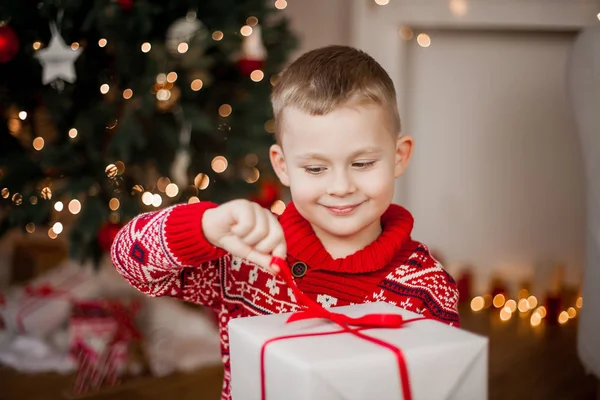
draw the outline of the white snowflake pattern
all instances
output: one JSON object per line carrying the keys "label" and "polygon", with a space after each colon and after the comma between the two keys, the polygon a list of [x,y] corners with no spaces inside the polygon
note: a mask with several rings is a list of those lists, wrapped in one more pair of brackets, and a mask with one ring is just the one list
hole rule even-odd
{"label": "white snowflake pattern", "polygon": [[267,280],[266,285],[269,289],[269,293],[273,296],[274,296],[280,293],[280,289],[275,278],[274,277]]}
{"label": "white snowflake pattern", "polygon": [[375,293],[374,292],[373,297],[375,301],[383,302],[387,302],[387,298],[385,297],[384,292],[382,289],[379,293]]}
{"label": "white snowflake pattern", "polygon": [[317,297],[317,302],[318,302],[324,307],[331,307],[337,305],[338,299],[332,296],[328,295],[323,295],[319,294]]}
{"label": "white snowflake pattern", "polygon": [[250,284],[253,284],[258,278],[258,266],[255,266],[249,273],[249,278],[248,280]]}
{"label": "white snowflake pattern", "polygon": [[408,298],[406,298],[406,299],[401,302],[400,302],[399,306],[405,309],[409,310],[413,305],[411,302],[412,301]]}
{"label": "white snowflake pattern", "polygon": [[290,288],[288,288],[287,291],[287,293],[290,299],[293,303],[296,303],[296,298],[294,294],[292,289]]}
{"label": "white snowflake pattern", "polygon": [[234,256],[232,258],[231,265],[231,269],[235,271],[239,271],[241,268],[243,261],[242,257]]}

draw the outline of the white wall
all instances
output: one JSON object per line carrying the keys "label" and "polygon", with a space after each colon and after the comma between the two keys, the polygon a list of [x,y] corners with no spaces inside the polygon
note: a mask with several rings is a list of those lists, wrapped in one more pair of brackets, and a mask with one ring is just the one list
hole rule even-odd
{"label": "white wall", "polygon": [[288,5],[282,12],[290,19],[291,27],[298,36],[301,41],[299,47],[292,56],[290,61],[296,58],[301,54],[309,50],[332,44],[348,45],[350,38],[350,8],[348,0],[289,0]]}

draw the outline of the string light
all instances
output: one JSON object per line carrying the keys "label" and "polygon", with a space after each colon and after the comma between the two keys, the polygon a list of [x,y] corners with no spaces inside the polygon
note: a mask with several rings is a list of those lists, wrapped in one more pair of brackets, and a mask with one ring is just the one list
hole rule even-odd
{"label": "string light", "polygon": [[178,76],[176,72],[170,72],[166,77],[167,82],[173,83],[177,80]]}
{"label": "string light", "polygon": [[232,107],[228,104],[224,104],[220,106],[218,112],[221,117],[228,117],[232,112]]}
{"label": "string light", "polygon": [[70,138],[74,138],[77,137],[78,133],[77,129],[73,128],[71,128],[68,133],[68,134]]}
{"label": "string light", "polygon": [[156,82],[161,85],[163,85],[166,83],[167,79],[167,75],[163,73],[159,73],[156,78]]}
{"label": "string light", "polygon": [[34,42],[32,46],[34,50],[39,50],[41,48],[42,44],[41,42],[37,41],[35,42]]}
{"label": "string light", "polygon": [[286,207],[285,203],[284,202],[280,200],[276,200],[271,207],[271,210],[274,214],[279,215],[280,215],[285,211]]}
{"label": "string light", "polygon": [[71,213],[75,215],[79,213],[81,210],[81,203],[76,199],[74,199],[70,201],[68,205],[68,208]]}
{"label": "string light", "polygon": [[151,49],[151,44],[147,42],[146,42],[141,45],[141,51],[144,53],[148,53]]}
{"label": "string light", "polygon": [[171,182],[171,180],[167,177],[162,177],[157,180],[157,189],[161,192],[165,192],[167,187]]}
{"label": "string light", "polygon": [[389,0],[374,0],[374,1],[376,4],[381,6],[389,4]]}
{"label": "string light", "polygon": [[541,318],[545,318],[547,314],[546,308],[543,306],[541,306],[537,309],[536,309],[535,313],[539,314]]}
{"label": "string light", "polygon": [[251,168],[244,171],[244,178],[247,183],[253,183],[257,182],[260,177],[260,171],[255,167]]}
{"label": "string light", "polygon": [[171,96],[171,92],[169,90],[165,89],[160,89],[156,94],[156,98],[160,101],[165,101],[169,100]]}
{"label": "string light", "polygon": [[188,204],[192,204],[200,202],[199,198],[195,196],[193,196],[189,198],[188,203]]}
{"label": "string light", "polygon": [[177,51],[181,54],[183,54],[187,52],[189,48],[189,46],[186,42],[182,42],[178,44]]}
{"label": "string light", "polygon": [[501,308],[505,303],[505,298],[503,294],[497,294],[493,299],[493,303],[494,307],[499,308]]}
{"label": "string light", "polygon": [[58,236],[56,232],[51,228],[48,231],[48,235],[50,239],[56,239]]}
{"label": "string light", "polygon": [[196,79],[192,81],[190,86],[193,91],[198,91],[203,87],[203,83],[201,79]]}
{"label": "string light", "polygon": [[529,293],[527,289],[521,289],[519,292],[519,296],[518,294],[519,299],[527,299],[529,295]]}
{"label": "string light", "polygon": [[25,111],[20,111],[18,114],[18,116],[21,120],[25,120],[27,117],[27,112]]}
{"label": "string light", "polygon": [[522,313],[524,313],[528,311],[529,309],[529,305],[526,299],[521,298],[518,303],[518,310]]}
{"label": "string light", "polygon": [[251,72],[250,76],[251,80],[255,82],[259,82],[264,78],[264,74],[263,71],[259,70],[255,70]]}
{"label": "string light", "polygon": [[534,327],[540,325],[542,318],[539,313],[533,313],[530,318],[530,325]]}
{"label": "string light", "polygon": [[144,192],[141,199],[143,204],[150,206],[151,205],[153,201],[153,197],[152,193],[148,192]]}
{"label": "string light", "polygon": [[102,84],[100,88],[100,92],[103,94],[107,94],[109,92],[110,88],[108,84]]}
{"label": "string light", "polygon": [[78,42],[73,42],[71,45],[71,49],[74,51],[78,49],[79,49],[80,46]]}
{"label": "string light", "polygon": [[563,311],[559,314],[558,321],[560,324],[564,324],[569,320],[569,316],[567,312],[565,311]]}
{"label": "string light", "polygon": [[43,138],[41,137],[37,137],[33,140],[32,144],[34,149],[38,151],[42,150],[44,146],[45,143]]}
{"label": "string light", "polygon": [[507,308],[513,313],[517,310],[517,304],[515,300],[511,299],[510,299],[506,301],[505,306]]}
{"label": "string light", "polygon": [[253,27],[257,25],[258,23],[258,18],[255,17],[255,16],[251,16],[247,18],[246,23],[249,26]]}
{"label": "string light", "polygon": [[583,299],[581,296],[577,298],[576,303],[576,307],[578,308],[582,308],[583,303]]}
{"label": "string light", "polygon": [[282,10],[286,8],[287,6],[287,1],[285,0],[276,0],[274,4],[275,8]]}
{"label": "string light", "polygon": [[171,183],[166,186],[166,190],[165,191],[167,196],[172,198],[176,196],[179,192],[179,190],[178,186],[174,183]]}
{"label": "string light", "polygon": [[530,309],[532,309],[536,307],[538,303],[538,301],[536,297],[532,295],[527,298],[527,302]]}
{"label": "string light", "polygon": [[153,194],[152,205],[155,207],[160,207],[162,203],[162,197],[158,194],[154,193],[156,194]]}
{"label": "string light", "polygon": [[507,321],[512,317],[512,313],[510,309],[506,306],[502,308],[502,309],[500,312],[500,319],[503,321]]}
{"label": "string light", "polygon": [[222,156],[217,156],[212,160],[211,165],[212,169],[217,173],[221,173],[225,171],[226,170],[228,166],[228,162],[226,158]]}
{"label": "string light", "polygon": [[201,190],[205,190],[209,185],[210,181],[209,177],[205,174],[201,173],[198,173],[194,179],[194,184],[197,188]]}
{"label": "string light", "polygon": [[63,211],[64,207],[64,205],[61,201],[57,201],[54,206],[54,209],[58,212],[59,212]]}
{"label": "string light", "polygon": [[1,192],[2,197],[5,199],[6,199],[10,196],[10,192],[8,188],[3,188]]}
{"label": "string light", "polygon": [[417,42],[421,47],[426,48],[430,46],[431,44],[431,39],[429,35],[425,33],[422,33],[417,36]]}
{"label": "string light", "polygon": [[216,41],[219,41],[223,39],[224,35],[222,31],[216,30],[218,31],[213,32],[212,35],[212,39]]}
{"label": "string light", "polygon": [[130,99],[133,95],[133,90],[128,88],[123,91],[123,98],[126,99]]}
{"label": "string light", "polygon": [[246,36],[246,37],[251,35],[253,31],[252,27],[248,26],[249,25],[245,25],[240,28],[240,32],[242,36]]}
{"label": "string light", "polygon": [[103,38],[100,38],[98,42],[98,46],[102,48],[106,46],[107,44],[107,39]]}
{"label": "string light", "polygon": [[576,317],[577,313],[576,309],[572,307],[570,307],[567,309],[567,313],[570,319],[572,319]]}
{"label": "string light", "polygon": [[471,309],[476,312],[481,310],[484,308],[484,304],[485,302],[483,297],[482,296],[478,296],[474,298],[471,301],[470,306],[471,304]]}
{"label": "string light", "polygon": [[59,222],[56,222],[52,227],[52,229],[57,235],[61,233],[62,233],[63,229],[63,224]]}
{"label": "string light", "polygon": [[113,211],[115,211],[119,209],[120,205],[120,201],[116,198],[111,198],[111,199],[109,202],[109,208]]}

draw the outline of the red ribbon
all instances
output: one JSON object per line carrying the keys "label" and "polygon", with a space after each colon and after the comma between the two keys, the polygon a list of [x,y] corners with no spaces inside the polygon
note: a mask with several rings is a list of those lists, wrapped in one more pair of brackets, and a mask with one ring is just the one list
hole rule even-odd
{"label": "red ribbon", "polygon": [[295,338],[318,336],[323,336],[342,333],[348,333],[388,349],[393,352],[396,357],[403,396],[403,400],[412,400],[412,395],[406,362],[403,352],[395,346],[377,338],[366,335],[362,331],[368,329],[378,328],[397,329],[411,322],[424,319],[423,317],[404,320],[402,316],[397,314],[368,314],[362,317],[354,318],[327,310],[304,294],[296,285],[285,260],[274,256],[271,262],[280,268],[280,275],[293,292],[296,298],[297,303],[305,307],[306,311],[295,313],[288,318],[287,323],[305,319],[318,318],[326,319],[339,325],[342,329],[335,331],[328,332],[296,334],[276,337],[268,340],[262,345],[260,359],[261,389],[261,399],[266,400],[265,355],[267,345],[276,341]]}

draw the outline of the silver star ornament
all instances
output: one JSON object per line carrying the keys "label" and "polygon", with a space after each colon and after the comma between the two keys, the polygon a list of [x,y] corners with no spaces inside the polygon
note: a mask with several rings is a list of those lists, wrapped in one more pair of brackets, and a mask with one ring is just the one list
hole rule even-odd
{"label": "silver star ornament", "polygon": [[52,35],[49,45],[35,54],[43,68],[42,77],[42,83],[45,85],[59,79],[71,83],[76,82],[76,75],[74,65],[75,61],[80,55],[81,49],[74,50],[69,46],[66,45],[56,27],[51,27]]}

